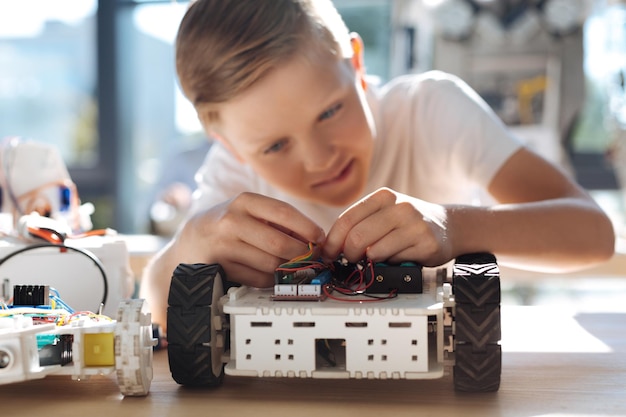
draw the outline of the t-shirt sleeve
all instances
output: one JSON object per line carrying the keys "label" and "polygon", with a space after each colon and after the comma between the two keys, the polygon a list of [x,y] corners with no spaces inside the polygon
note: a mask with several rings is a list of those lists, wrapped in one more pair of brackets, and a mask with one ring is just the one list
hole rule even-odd
{"label": "t-shirt sleeve", "polygon": [[220,143],[215,143],[209,151],[203,163],[195,175],[195,179],[197,187],[193,194],[193,199],[190,214],[194,214],[223,202],[235,196],[240,193],[254,189],[257,177],[247,165],[241,163],[227,150]]}
{"label": "t-shirt sleeve", "polygon": [[482,98],[462,80],[452,75],[439,72],[431,72],[426,79],[420,82],[416,110],[419,115],[416,119],[423,122],[415,128],[420,130],[423,138],[435,138],[437,143],[431,144],[441,152],[445,152],[450,165],[456,170],[460,170],[469,180],[485,188],[513,153],[523,145],[507,128]]}

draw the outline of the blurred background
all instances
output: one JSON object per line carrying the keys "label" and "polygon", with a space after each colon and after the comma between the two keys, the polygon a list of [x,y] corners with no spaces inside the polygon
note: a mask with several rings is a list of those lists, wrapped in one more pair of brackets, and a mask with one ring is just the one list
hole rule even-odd
{"label": "blurred background", "polygon": [[[95,228],[110,227],[128,235],[156,232],[150,214],[153,203],[167,183],[190,181],[208,146],[192,107],[181,94],[175,77],[173,41],[188,2],[165,0],[0,0],[0,137],[17,136],[58,146],[82,200],[92,202],[96,208],[92,218]],[[618,233],[623,236],[626,194],[626,2],[614,0],[334,0],[351,31],[359,32],[364,41],[367,72],[382,84],[396,75],[439,69],[459,75],[478,91],[514,131],[539,153],[559,164],[593,194],[614,220]],[[172,155],[182,158],[193,156],[194,162],[179,164],[186,172],[173,171]],[[517,298],[532,295],[517,291]],[[623,285],[617,293],[626,293]]]}
{"label": "blurred background", "polygon": [[[195,148],[205,141],[194,111],[179,90],[173,66],[173,43],[178,25],[187,6],[186,2],[166,0],[0,0],[0,137],[17,136],[58,145],[82,198],[95,203],[94,223],[96,227],[112,227],[124,233],[142,233],[149,230],[148,207],[171,155]],[[467,80],[521,136],[546,157],[557,161],[590,190],[619,190],[620,182],[614,159],[619,157],[618,141],[624,96],[624,71],[626,67],[626,4],[605,0],[335,0],[350,29],[359,32],[364,40],[367,71],[383,82],[398,74],[436,69],[452,72]]]}

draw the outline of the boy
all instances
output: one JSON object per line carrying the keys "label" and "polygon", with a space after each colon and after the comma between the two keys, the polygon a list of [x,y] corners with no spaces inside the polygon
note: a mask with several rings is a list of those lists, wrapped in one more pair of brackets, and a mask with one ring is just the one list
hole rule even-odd
{"label": "boy", "polygon": [[[151,303],[154,320],[164,326],[170,277],[178,263],[221,263],[229,279],[254,287],[271,287],[276,266],[307,251],[307,242],[317,242],[323,256],[331,261],[343,253],[348,260],[416,261],[428,266],[440,265],[461,254],[486,251],[494,253],[502,264],[524,265],[543,270],[569,270],[604,261],[614,253],[614,235],[611,222],[586,193],[559,170],[515,141],[483,101],[460,80],[439,72],[401,77],[377,92],[366,84],[362,44],[358,35],[349,33],[330,0],[199,0],[191,5],[181,24],[177,40],[177,69],[182,89],[194,105],[206,131],[217,140],[199,173],[193,213],[171,242],[150,263],[143,278],[141,295]],[[490,205],[474,205],[477,188],[490,196]]]}

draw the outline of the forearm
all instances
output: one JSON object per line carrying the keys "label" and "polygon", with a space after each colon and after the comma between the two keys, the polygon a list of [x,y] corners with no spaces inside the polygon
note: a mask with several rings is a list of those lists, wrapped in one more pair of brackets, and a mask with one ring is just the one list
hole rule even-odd
{"label": "forearm", "polygon": [[144,270],[142,275],[140,289],[140,297],[146,299],[151,309],[153,323],[159,323],[164,329],[166,325],[166,320],[167,300],[171,275],[176,265],[174,259],[176,257],[171,254],[172,250],[169,246],[165,248],[152,258]]}
{"label": "forearm", "polygon": [[186,242],[193,241],[188,237],[184,237],[192,227],[188,226],[183,230],[160,251],[152,258],[144,270],[142,276],[140,290],[140,296],[148,301],[151,309],[153,322],[160,324],[165,330],[168,293],[172,274],[179,263],[186,263],[201,262],[198,254],[194,254],[191,248],[185,248]]}
{"label": "forearm", "polygon": [[448,206],[447,228],[455,256],[464,253],[485,251],[495,253],[502,264],[549,272],[561,272],[574,270],[602,262],[611,257],[614,251],[614,232],[610,221],[604,213],[591,201],[578,198],[562,198],[535,202],[512,204],[505,204],[488,207]]}

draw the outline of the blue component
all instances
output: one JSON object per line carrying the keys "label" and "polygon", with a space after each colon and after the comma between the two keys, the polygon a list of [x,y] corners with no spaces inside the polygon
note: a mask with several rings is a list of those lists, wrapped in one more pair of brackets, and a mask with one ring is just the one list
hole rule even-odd
{"label": "blue component", "polygon": [[69,211],[71,203],[71,192],[69,188],[65,186],[61,186],[59,187],[60,195],[60,211]]}
{"label": "blue component", "polygon": [[73,314],[75,311],[68,305],[59,297],[56,295],[51,295],[50,298],[52,301],[53,299],[56,304],[56,308],[59,309],[64,309],[70,313]]}
{"label": "blue component", "polygon": [[[409,261],[407,261],[400,263],[399,266],[404,267],[417,267],[418,265],[417,263]],[[378,262],[373,266],[378,267],[387,267],[391,265],[384,262]]]}
{"label": "blue component", "polygon": [[330,281],[331,277],[331,271],[327,269],[318,274],[316,277],[311,280],[311,284],[317,285],[321,285],[325,284]]}
{"label": "blue component", "polygon": [[40,309],[46,309],[50,310],[53,308],[49,305],[7,305],[5,306],[9,309],[17,308],[30,307]]}
{"label": "blue component", "polygon": [[56,344],[59,340],[59,339],[58,335],[52,334],[39,334],[37,335],[36,336],[37,346],[38,350],[41,350],[44,346],[48,345],[52,345]]}

